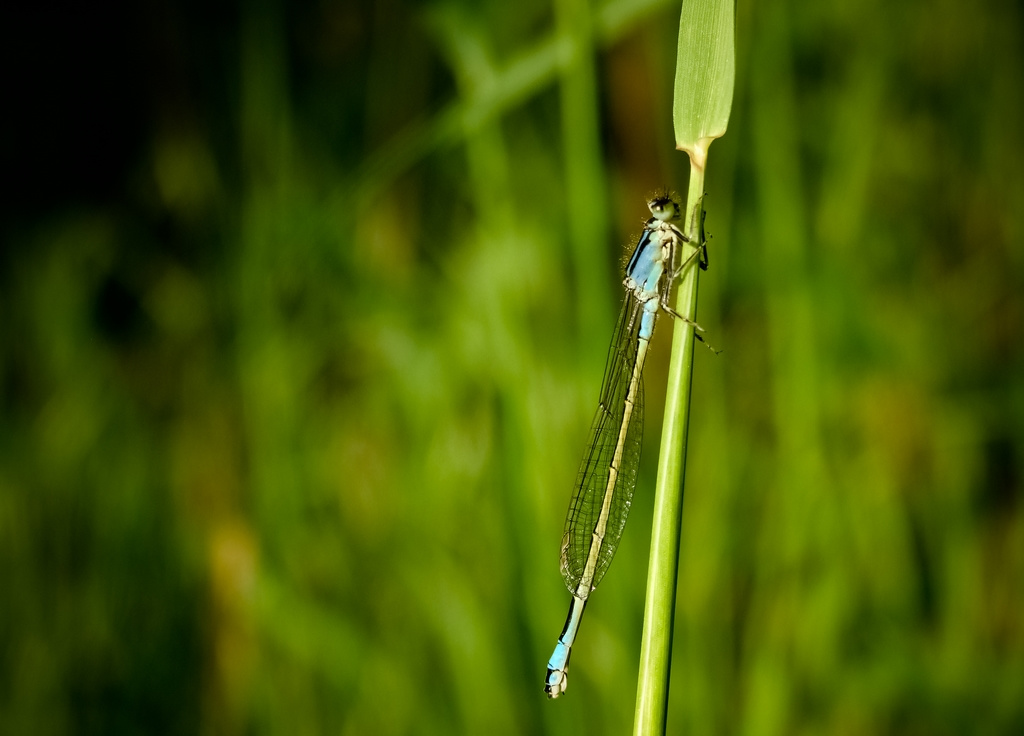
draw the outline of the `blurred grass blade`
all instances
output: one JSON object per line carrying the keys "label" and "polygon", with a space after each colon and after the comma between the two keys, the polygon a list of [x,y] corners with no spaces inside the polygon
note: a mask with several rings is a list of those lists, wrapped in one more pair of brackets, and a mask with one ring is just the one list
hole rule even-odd
{"label": "blurred grass blade", "polygon": [[[465,94],[429,118],[413,122],[392,140],[365,160],[355,178],[359,201],[365,202],[384,189],[403,173],[434,151],[458,143],[488,123],[519,107],[552,84],[567,65],[571,65],[578,50],[573,36],[561,31],[513,54],[495,70],[493,79],[485,94]],[[606,48],[618,42],[669,4],[666,0],[612,0],[594,9],[593,42],[597,48]],[[336,193],[338,209],[344,210],[351,193],[347,187],[340,187]]]}
{"label": "blurred grass blade", "polygon": [[725,134],[731,109],[735,76],[734,19],[734,0],[687,0],[683,3],[678,43],[673,112],[674,131],[677,149],[686,151],[695,165],[703,170],[710,141]]}

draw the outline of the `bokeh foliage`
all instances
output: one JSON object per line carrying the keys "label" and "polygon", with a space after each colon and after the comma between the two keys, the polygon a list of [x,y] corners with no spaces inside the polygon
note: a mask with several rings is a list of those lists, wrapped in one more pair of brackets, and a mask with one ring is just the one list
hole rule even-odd
{"label": "bokeh foliage", "polygon": [[[661,334],[648,361],[646,454],[632,517],[615,564],[589,606],[565,698],[545,701],[542,671],[569,602],[556,566],[562,520],[600,380],[623,254],[643,222],[645,194],[685,181],[686,157],[673,151],[670,104],[679,6],[661,1],[430,3],[262,0],[235,7],[167,2],[5,24],[9,50],[47,49],[49,57],[16,68],[24,100],[12,102],[3,153],[22,188],[5,201],[0,282],[3,396],[0,442],[0,731],[14,733],[624,733],[632,721],[666,340]],[[669,727],[678,733],[1009,734],[1024,731],[1024,142],[1024,22],[1015,2],[862,3],[739,3],[736,97],[728,135],[714,146],[707,178],[711,268],[701,284],[700,320],[724,355],[697,353]]]}

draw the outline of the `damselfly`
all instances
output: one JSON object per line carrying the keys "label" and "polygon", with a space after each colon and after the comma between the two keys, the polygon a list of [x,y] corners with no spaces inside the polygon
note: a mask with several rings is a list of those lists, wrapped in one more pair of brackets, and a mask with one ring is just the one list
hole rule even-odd
{"label": "damselfly", "polygon": [[626,294],[608,354],[600,400],[568,510],[561,545],[561,574],[572,597],[566,623],[547,665],[545,692],[553,699],[566,690],[570,654],[589,595],[601,581],[614,557],[626,522],[636,482],[640,456],[643,424],[643,386],[640,375],[659,310],[679,319],[691,322],[671,308],[669,301],[672,283],[696,258],[702,269],[708,267],[701,214],[700,241],[684,259],[683,244],[691,241],[677,226],[680,206],[668,196],[659,196],[647,203],[653,217],[648,220],[626,268]]}

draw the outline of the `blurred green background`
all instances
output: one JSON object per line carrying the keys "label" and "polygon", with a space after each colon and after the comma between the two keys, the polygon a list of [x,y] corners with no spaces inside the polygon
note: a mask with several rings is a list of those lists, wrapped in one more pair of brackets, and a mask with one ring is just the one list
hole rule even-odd
{"label": "blurred green background", "polygon": [[[14,734],[613,734],[631,730],[668,338],[663,324],[648,362],[645,454],[630,524],[614,566],[589,605],[565,698],[549,703],[542,694],[544,667],[569,603],[557,569],[561,526],[599,388],[625,254],[641,230],[646,196],[665,185],[685,193],[688,165],[671,140],[671,95],[679,5],[658,0],[431,2],[327,0],[209,4],[160,0],[99,6],[64,3],[3,11],[3,200],[0,307],[3,408],[0,424],[0,732]],[[707,180],[710,269],[702,278],[699,317],[722,356],[697,351],[669,722],[672,734],[1024,734],[1024,13],[1013,0],[738,3],[736,98],[729,133],[711,148]]]}

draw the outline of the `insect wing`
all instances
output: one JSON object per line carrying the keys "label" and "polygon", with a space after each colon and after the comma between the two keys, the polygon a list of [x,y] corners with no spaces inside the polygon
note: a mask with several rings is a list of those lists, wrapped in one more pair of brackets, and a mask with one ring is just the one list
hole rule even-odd
{"label": "insect wing", "polygon": [[[622,429],[629,389],[634,370],[638,353],[638,336],[644,306],[631,294],[627,294],[609,350],[599,405],[591,429],[586,450],[580,466],[575,489],[566,517],[561,550],[561,571],[567,588],[574,593],[584,574],[608,485],[612,466]],[[625,525],[635,487],[640,456],[643,426],[643,396],[642,381],[638,381],[636,394],[626,427],[617,477],[613,489],[609,516],[591,587],[596,587],[609,567]]]}

